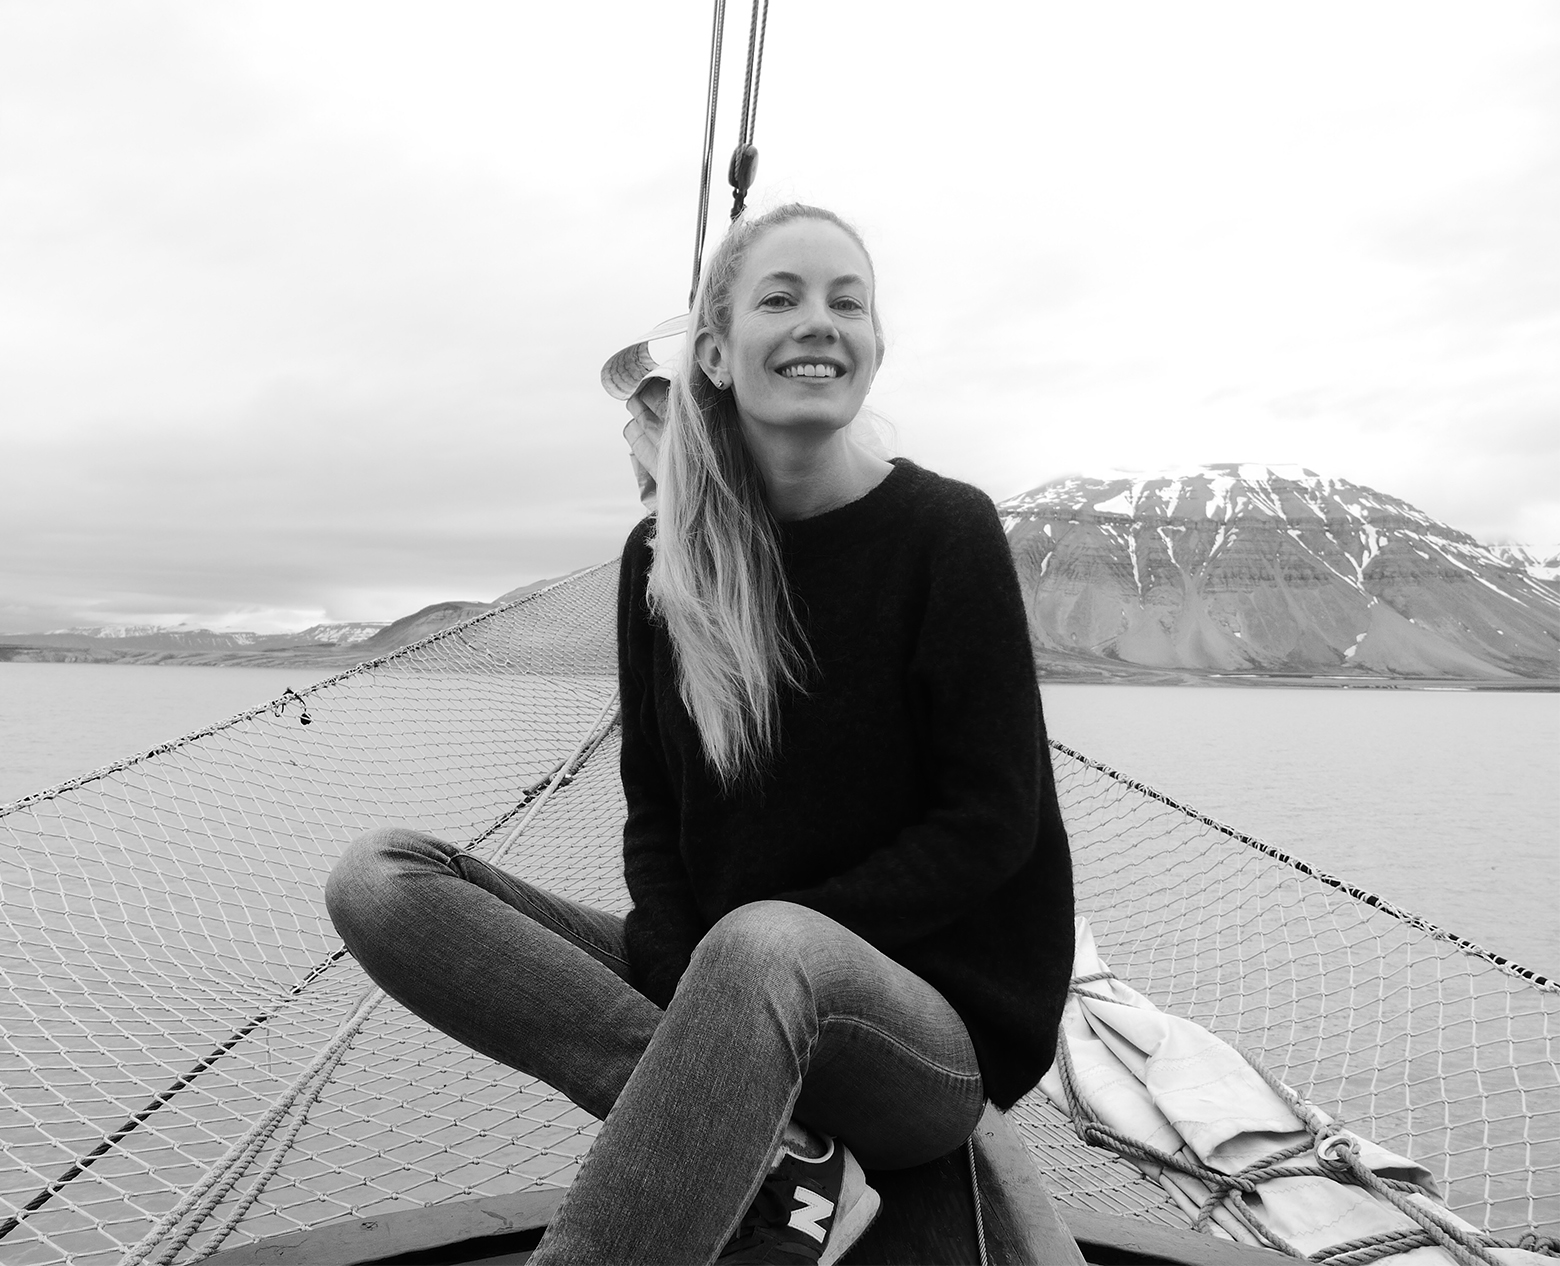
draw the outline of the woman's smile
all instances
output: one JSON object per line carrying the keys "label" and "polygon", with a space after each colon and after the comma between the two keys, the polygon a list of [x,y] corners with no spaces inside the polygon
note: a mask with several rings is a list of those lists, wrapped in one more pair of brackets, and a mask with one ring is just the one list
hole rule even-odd
{"label": "woman's smile", "polygon": [[835,381],[845,376],[846,371],[843,366],[833,360],[804,360],[783,365],[776,371],[783,377],[814,382]]}

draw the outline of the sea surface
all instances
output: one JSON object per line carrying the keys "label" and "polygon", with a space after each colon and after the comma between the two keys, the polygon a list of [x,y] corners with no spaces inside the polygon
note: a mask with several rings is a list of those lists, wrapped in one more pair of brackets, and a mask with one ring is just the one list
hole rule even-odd
{"label": "sea surface", "polygon": [[[1560,693],[1053,684],[1042,689],[1051,737],[1180,801],[1547,975],[1560,976]],[[0,663],[0,804],[155,747],[321,679],[293,669]]]}
{"label": "sea surface", "polygon": [[0,805],[146,751],[278,698],[289,687],[299,691],[330,675],[322,670],[68,663],[0,663]]}
{"label": "sea surface", "polygon": [[1054,684],[1041,687],[1050,737],[1233,827],[1552,978],[1560,974],[1560,692]]}

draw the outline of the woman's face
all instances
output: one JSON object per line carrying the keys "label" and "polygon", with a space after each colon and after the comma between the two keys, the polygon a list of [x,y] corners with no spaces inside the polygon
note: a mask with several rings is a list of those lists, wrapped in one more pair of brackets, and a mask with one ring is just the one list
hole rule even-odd
{"label": "woman's face", "polygon": [[732,326],[723,340],[708,332],[700,334],[696,350],[707,373],[730,383],[744,428],[796,428],[837,430],[849,424],[860,410],[877,367],[871,270],[867,256],[846,231],[829,221],[809,218],[786,222],[766,231],[751,245],[732,292]]}

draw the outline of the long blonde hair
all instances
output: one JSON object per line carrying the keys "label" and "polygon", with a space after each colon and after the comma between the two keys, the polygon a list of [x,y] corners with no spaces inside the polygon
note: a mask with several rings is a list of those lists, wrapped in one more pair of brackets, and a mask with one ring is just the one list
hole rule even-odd
{"label": "long blonde hair", "polygon": [[[809,656],[785,580],[776,524],[764,496],[764,479],[743,438],[732,389],[717,389],[698,364],[695,344],[703,330],[724,339],[731,328],[734,286],[751,245],[766,230],[797,219],[821,219],[838,225],[867,253],[857,230],[828,210],[792,202],[751,220],[738,220],[707,261],[695,299],[679,368],[669,386],[657,479],[657,518],[647,590],[652,611],[666,623],[675,653],[680,696],[699,732],[705,757],[725,788],[763,766],[774,750],[779,691],[804,688]],[[872,317],[880,361],[884,342],[874,305]]]}

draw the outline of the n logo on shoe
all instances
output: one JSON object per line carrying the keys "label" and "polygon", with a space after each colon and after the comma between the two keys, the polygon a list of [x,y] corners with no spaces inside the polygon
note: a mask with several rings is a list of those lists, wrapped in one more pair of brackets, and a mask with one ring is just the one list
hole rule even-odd
{"label": "n logo on shoe", "polygon": [[799,1186],[794,1189],[794,1198],[803,1204],[792,1212],[789,1221],[789,1226],[802,1232],[820,1243],[824,1242],[827,1233],[822,1223],[833,1215],[836,1203]]}

